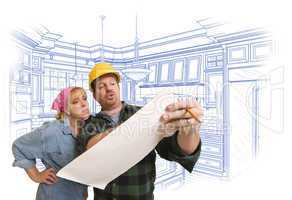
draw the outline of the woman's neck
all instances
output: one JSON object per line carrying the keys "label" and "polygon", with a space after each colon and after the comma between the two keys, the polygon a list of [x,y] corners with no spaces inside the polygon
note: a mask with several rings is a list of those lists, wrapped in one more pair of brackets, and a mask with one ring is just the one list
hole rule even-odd
{"label": "woman's neck", "polygon": [[73,117],[68,117],[68,120],[69,124],[68,124],[71,131],[74,136],[77,136],[79,134],[81,126],[80,128],[80,119],[72,118]]}

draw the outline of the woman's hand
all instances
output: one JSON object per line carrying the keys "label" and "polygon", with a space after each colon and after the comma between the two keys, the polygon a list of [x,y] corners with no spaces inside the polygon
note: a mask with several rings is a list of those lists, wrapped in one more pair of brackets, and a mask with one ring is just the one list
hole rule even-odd
{"label": "woman's hand", "polygon": [[28,175],[34,182],[38,183],[42,183],[49,184],[49,185],[53,184],[57,182],[57,178],[55,170],[52,168],[47,169],[41,172],[38,171],[35,166],[27,170],[26,171]]}

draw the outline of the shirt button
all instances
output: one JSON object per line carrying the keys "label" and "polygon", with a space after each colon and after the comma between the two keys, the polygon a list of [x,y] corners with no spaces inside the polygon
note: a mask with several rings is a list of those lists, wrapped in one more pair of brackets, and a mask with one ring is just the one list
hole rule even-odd
{"label": "shirt button", "polygon": [[118,200],[115,198],[111,199],[114,200]]}
{"label": "shirt button", "polygon": [[113,183],[112,186],[115,187],[116,187],[116,183]]}

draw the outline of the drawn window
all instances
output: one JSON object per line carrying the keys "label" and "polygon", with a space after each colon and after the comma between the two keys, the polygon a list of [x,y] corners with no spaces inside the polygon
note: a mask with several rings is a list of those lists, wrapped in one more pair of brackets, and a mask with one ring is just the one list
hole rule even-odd
{"label": "drawn window", "polygon": [[19,114],[26,114],[28,110],[28,102],[26,101],[17,101],[16,104],[16,113]]}
{"label": "drawn window", "polygon": [[239,60],[245,58],[245,53],[244,48],[241,48],[230,52],[230,57],[234,60]]}
{"label": "drawn window", "polygon": [[79,87],[83,87],[83,83],[82,76],[80,73],[79,75],[75,76],[76,80],[76,86]]}
{"label": "drawn window", "polygon": [[48,70],[46,70],[43,77],[44,79],[44,91],[46,89],[50,89],[50,75]]}
{"label": "drawn window", "polygon": [[256,48],[255,49],[255,57],[268,57],[266,56],[271,54],[271,48],[269,48],[266,46],[260,46]]}
{"label": "drawn window", "polygon": [[85,90],[89,90],[89,85],[87,75],[86,78],[83,78],[83,87]]}
{"label": "drawn window", "polygon": [[252,59],[254,60],[268,58],[272,55],[273,49],[272,44],[269,42],[265,43],[256,43],[251,45]]}
{"label": "drawn window", "polygon": [[207,58],[206,65],[208,69],[215,68],[222,68],[223,66],[223,55],[219,54],[215,55],[208,55]]}
{"label": "drawn window", "polygon": [[76,86],[76,80],[72,78],[70,78],[69,81],[69,86],[72,87],[72,86]]}
{"label": "drawn window", "polygon": [[66,87],[66,72],[65,72],[58,70],[49,69],[45,69],[44,80],[44,98],[45,104],[44,111],[48,113],[52,112],[51,108],[51,104],[56,96],[60,90]]}
{"label": "drawn window", "polygon": [[40,58],[38,57],[33,56],[33,63],[32,61],[33,68],[40,68]]}
{"label": "drawn window", "polygon": [[167,81],[168,79],[169,67],[169,63],[163,63],[161,66],[161,73],[160,80],[163,81]]}
{"label": "drawn window", "polygon": [[30,58],[28,54],[26,53],[24,53],[23,56],[23,65],[27,66],[28,67],[30,63]]}
{"label": "drawn window", "polygon": [[58,80],[58,89],[62,89],[66,87],[66,73],[64,72],[58,72],[58,78],[57,76]]}
{"label": "drawn window", "polygon": [[246,45],[244,46],[240,46],[232,47],[228,49],[228,63],[234,63],[247,62],[248,60],[248,46]]}
{"label": "drawn window", "polygon": [[51,77],[51,84],[52,88],[50,89],[57,89],[58,87],[57,88],[58,84],[58,78],[56,77]]}
{"label": "drawn window", "polygon": [[38,75],[32,75],[32,89],[33,87],[32,92],[32,101],[37,102],[40,100],[40,76]]}
{"label": "drawn window", "polygon": [[218,97],[219,93],[222,89],[223,79],[221,74],[211,74],[209,75],[208,76],[208,93],[207,91],[208,99],[208,103],[216,103],[216,101]]}
{"label": "drawn window", "polygon": [[179,61],[175,63],[174,68],[174,80],[181,80],[183,79],[183,75],[184,63],[183,61]]}
{"label": "drawn window", "polygon": [[131,98],[131,83],[129,80],[127,83],[127,100],[130,100]]}
{"label": "drawn window", "polygon": [[23,79],[23,83],[30,83],[31,82],[30,78],[31,76],[29,72],[25,71],[23,71],[22,74],[23,78],[22,76]]}
{"label": "drawn window", "polygon": [[156,77],[156,66],[157,65],[153,64],[149,66],[150,71],[151,71],[148,78],[148,81],[153,83],[154,81],[155,83]]}
{"label": "drawn window", "polygon": [[198,58],[194,59],[191,59],[189,62],[188,80],[198,80],[198,76],[199,68],[200,63]]}

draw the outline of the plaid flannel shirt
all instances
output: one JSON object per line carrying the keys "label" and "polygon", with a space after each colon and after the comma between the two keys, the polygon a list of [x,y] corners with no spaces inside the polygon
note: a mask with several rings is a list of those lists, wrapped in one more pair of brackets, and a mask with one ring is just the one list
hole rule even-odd
{"label": "plaid flannel shirt", "polygon": [[[106,200],[110,199],[115,200],[150,200],[154,199],[153,190],[154,192],[154,184],[156,176],[156,170],[155,165],[156,155],[155,151],[164,159],[177,162],[190,172],[192,172],[193,168],[199,157],[201,149],[201,141],[195,152],[190,155],[185,155],[177,144],[177,132],[173,136],[162,139],[154,150],[153,150],[139,162],[127,171],[109,183],[104,190],[94,188],[94,200]],[[90,138],[99,133],[106,131],[107,129],[115,127],[125,121],[137,112],[141,107],[130,105],[123,102],[123,106],[119,116],[118,125],[108,116],[101,112],[89,118],[85,123],[78,137],[78,146],[80,153],[85,152],[85,147]]]}

